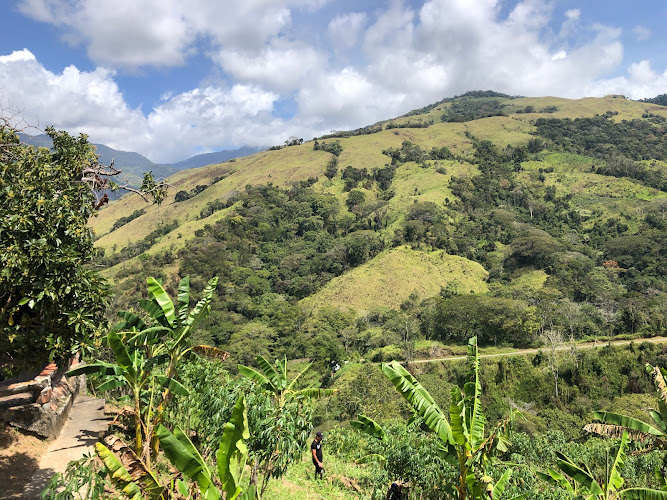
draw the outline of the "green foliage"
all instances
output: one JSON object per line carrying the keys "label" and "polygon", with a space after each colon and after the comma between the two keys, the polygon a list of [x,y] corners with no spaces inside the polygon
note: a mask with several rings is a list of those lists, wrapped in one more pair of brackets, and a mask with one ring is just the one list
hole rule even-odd
{"label": "green foliage", "polygon": [[605,411],[597,411],[593,412],[594,419],[599,420],[602,424],[593,423],[586,426],[587,431],[607,436],[618,436],[622,431],[624,436],[629,432],[632,439],[648,444],[653,447],[663,449],[667,446],[667,384],[665,380],[667,376],[667,370],[647,363],[645,367],[646,371],[653,379],[657,395],[658,405],[658,410],[650,409],[649,413],[654,421],[655,426],[629,416]]}
{"label": "green foliage", "polygon": [[260,371],[244,365],[238,365],[238,372],[259,384],[259,386],[273,394],[279,407],[284,406],[288,399],[297,397],[320,398],[334,393],[331,389],[323,389],[316,387],[309,387],[298,389],[296,384],[304,373],[311,367],[312,363],[310,363],[290,381],[287,374],[287,359],[286,355],[282,360],[275,360],[274,366],[263,357],[260,355],[255,358]]}
{"label": "green foliage", "polygon": [[635,160],[654,158],[660,160],[667,158],[667,140],[660,130],[644,120],[637,119],[629,121],[615,122],[602,116],[591,118],[566,119],[542,118],[538,119],[535,124],[540,135],[566,150],[600,158],[606,158],[614,154],[619,154]]}
{"label": "green foliage", "polygon": [[[480,364],[476,338],[472,337],[468,344],[468,368],[463,389],[452,387],[449,411],[449,423],[442,411],[429,393],[413,376],[398,363],[382,364],[382,371],[398,391],[408,402],[416,413],[430,429],[434,431],[441,441],[441,454],[447,460],[459,466],[459,476],[454,486],[459,500],[469,498],[480,499],[489,492],[493,495],[494,488],[493,480],[484,473],[484,465],[495,453],[507,451],[508,443],[507,435],[511,418],[502,421],[485,437],[485,427],[486,419],[481,409],[481,396],[482,388],[479,371]],[[496,484],[501,495],[507,479],[504,475]]]}
{"label": "green foliage", "polygon": [[328,143],[324,141],[320,142],[316,139],[313,144],[313,150],[321,150],[333,154],[336,158],[343,152],[343,148],[339,141],[335,141]]}
{"label": "green foliage", "polygon": [[[145,467],[139,458],[117,438],[110,436],[105,440],[111,444],[114,451],[120,455],[121,459],[101,442],[95,443],[95,450],[112,480],[127,498],[134,500],[142,500],[146,497],[150,500],[164,499],[165,488],[161,485],[153,472]],[[128,473],[128,469],[132,470],[132,474]]]}
{"label": "green foliage", "polygon": [[501,101],[494,99],[483,99],[472,96],[476,98],[455,100],[450,105],[446,112],[441,115],[441,122],[465,122],[493,116],[505,116],[503,109],[504,105]]}
{"label": "green foliage", "polygon": [[111,232],[116,230],[146,213],[145,209],[139,209],[141,210],[136,210],[130,215],[126,217],[122,217],[115,222],[112,227]]}
{"label": "green foliage", "polygon": [[[97,388],[101,392],[127,386],[130,392],[135,426],[135,452],[145,458],[149,469],[151,455],[157,455],[157,444],[153,430],[163,421],[166,402],[175,394],[186,396],[189,391],[176,379],[178,364],[187,354],[199,352],[192,343],[192,334],[210,311],[210,305],[218,278],[212,278],[203,292],[203,298],[190,310],[189,278],[185,277],[179,284],[176,306],[160,283],[153,278],[148,278],[148,292],[150,299],[140,300],[140,306],[149,316],[154,324],[147,324],[139,316],[124,310],[119,314],[124,320],[115,327],[107,336],[107,343],[115,358],[115,363],[100,361],[78,367],[68,372],[70,376],[84,374],[100,376],[104,382]],[[154,410],[154,392],[161,389],[162,394]],[[157,372],[158,367],[164,367],[164,375]],[[151,452],[146,451],[151,447]]]}
{"label": "green foliage", "polygon": [[53,152],[43,148],[39,150],[20,144],[15,130],[2,125],[0,129],[0,244],[0,256],[0,358],[17,358],[39,363],[50,356],[55,359],[69,358],[76,351],[90,349],[98,344],[106,323],[103,314],[109,294],[108,287],[99,274],[87,267],[96,257],[91,232],[86,225],[94,210],[94,195],[87,183],[81,182],[83,169],[96,160],[94,148],[83,134],[76,138],[49,128],[47,132],[53,141]]}
{"label": "green foliage", "polygon": [[[248,441],[249,455],[254,467],[264,475],[262,491],[266,488],[269,479],[283,476],[288,467],[300,459],[306,447],[312,428],[313,412],[307,390],[286,396],[282,406],[276,403],[274,390],[268,391],[245,378],[234,382],[219,363],[200,360],[196,364],[185,364],[181,374],[184,385],[189,388],[189,396],[172,400],[166,419],[184,428],[188,432],[193,432],[197,436],[204,456],[209,458],[224,434],[224,424],[230,417],[235,402],[242,396],[247,402],[249,428],[252,432]],[[211,380],[220,380],[219,384],[211,384]],[[278,376],[277,383],[281,385]]]}
{"label": "green foliage", "polygon": [[84,455],[81,459],[69,462],[64,472],[55,474],[41,493],[41,498],[45,500],[76,500],[110,499],[115,498],[107,492],[111,486],[107,471],[97,466],[95,459],[88,455]]}
{"label": "green foliage", "polygon": [[324,173],[327,178],[331,179],[336,176],[338,169],[338,162],[337,157],[333,157],[328,162]]}
{"label": "green foliage", "polygon": [[[246,442],[250,436],[245,399],[241,397],[234,406],[230,419],[225,425],[218,449],[217,456],[217,469],[219,481],[227,499],[244,499],[251,500],[255,498],[255,489],[252,485],[243,492],[241,484],[248,453]],[[222,497],[214,482],[213,476],[206,463],[187,436],[177,427],[173,434],[165,427],[161,425],[156,432],[159,437],[166,456],[175,467],[186,477],[196,482],[203,498],[207,500],[215,500]]]}
{"label": "green foliage", "polygon": [[649,98],[641,99],[640,102],[643,102],[656,104],[664,106],[667,106],[667,94],[661,94],[655,97],[651,98]]}

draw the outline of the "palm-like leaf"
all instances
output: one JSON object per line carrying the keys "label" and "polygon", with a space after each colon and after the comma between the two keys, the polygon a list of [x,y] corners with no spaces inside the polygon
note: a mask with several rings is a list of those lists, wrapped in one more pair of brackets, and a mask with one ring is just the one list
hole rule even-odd
{"label": "palm-like leaf", "polygon": [[210,306],[214,292],[218,282],[218,278],[216,277],[210,279],[203,292],[203,298],[199,301],[197,303],[193,309],[188,315],[186,323],[190,330],[194,331],[203,319],[207,316],[210,311]]}
{"label": "palm-like leaf", "polygon": [[560,453],[557,453],[558,457],[557,462],[559,468],[566,474],[574,479],[578,483],[585,487],[586,491],[591,495],[603,495],[603,490],[589,471],[579,465],[575,464],[570,458]]}
{"label": "palm-like leaf", "polygon": [[115,356],[117,364],[127,371],[131,377],[137,377],[136,369],[134,361],[136,361],[130,354],[118,334],[112,331],[108,335],[108,339],[109,345]]}
{"label": "palm-like leaf", "polygon": [[192,347],[192,352],[200,356],[205,357],[211,359],[216,359],[222,361],[226,361],[229,357],[229,352],[220,349],[216,347],[205,345],[197,345]]}
{"label": "palm-like leaf", "polygon": [[627,432],[624,431],[614,463],[610,471],[607,486],[607,491],[619,491],[624,482],[624,480],[620,474],[620,471],[624,464],[626,447],[629,441],[629,436]]}
{"label": "palm-like leaf", "polygon": [[[263,372],[265,376],[269,380],[270,384],[269,389],[277,392],[281,392],[286,386],[286,381],[283,377],[282,370],[276,370],[273,365],[266,360],[263,356],[259,355],[256,359],[258,365]],[[275,364],[279,366],[279,362]]]}
{"label": "palm-like leaf", "polygon": [[190,297],[190,285],[189,276],[185,276],[180,282],[178,288],[177,304],[178,314],[178,319],[180,324],[185,324],[187,320]]}
{"label": "palm-like leaf", "polygon": [[667,500],[667,492],[663,491],[656,490],[652,490],[645,488],[629,488],[621,492],[621,498],[625,500]]}
{"label": "palm-like leaf", "polygon": [[250,367],[238,364],[237,366],[239,373],[245,376],[258,383],[266,389],[273,390],[274,388],[270,380],[262,373]]}
{"label": "palm-like leaf", "polygon": [[159,281],[152,277],[148,277],[147,283],[148,293],[152,302],[160,308],[161,314],[159,313],[155,316],[153,318],[165,326],[163,321],[159,321],[158,317],[166,319],[168,325],[172,327],[176,326],[175,321],[176,317],[174,304],[168,294],[164,289]]}
{"label": "palm-like leaf", "polygon": [[362,414],[358,414],[358,420],[354,421],[349,421],[351,425],[361,431],[371,436],[380,440],[386,440],[386,434],[382,427],[378,424],[372,419]]}
{"label": "palm-like leaf", "polygon": [[211,473],[202,457],[186,435],[177,427],[173,434],[164,426],[160,425],[157,430],[156,434],[160,440],[161,446],[165,454],[172,464],[186,477],[196,482],[204,498],[208,500],[220,499],[221,494],[214,486]]}
{"label": "palm-like leaf", "polygon": [[497,500],[501,499],[506,487],[509,480],[512,474],[512,470],[508,468],[501,477],[495,484],[493,487],[491,497],[492,499]]}
{"label": "palm-like leaf", "polygon": [[567,491],[571,493],[575,491],[572,485],[566,476],[557,471],[552,469],[548,469],[548,473],[546,474],[540,471],[536,471],[536,475],[541,479],[546,482],[555,486],[558,486]]}
{"label": "palm-like leaf", "polygon": [[383,372],[398,391],[408,402],[424,421],[439,437],[443,442],[454,445],[454,441],[451,428],[443,412],[435,402],[431,396],[415,378],[396,361],[389,363],[384,363],[380,366]]}
{"label": "palm-like leaf", "polygon": [[459,388],[454,386],[451,390],[450,401],[450,406],[449,410],[451,431],[453,438],[457,445],[464,446],[469,440],[468,430],[465,421],[466,414],[464,406],[464,399]]}
{"label": "palm-like leaf", "polygon": [[143,496],[139,485],[133,481],[131,476],[118,459],[108,448],[98,441],[95,445],[96,452],[104,464],[109,473],[111,479],[121,490],[126,496],[132,500],[143,500]]}
{"label": "palm-like leaf", "polygon": [[313,399],[317,399],[334,394],[338,389],[328,389],[313,387],[305,388],[293,392],[298,395],[308,397]]}
{"label": "palm-like leaf", "polygon": [[248,449],[245,441],[249,439],[250,435],[248,425],[247,410],[245,404],[245,400],[242,396],[235,405],[229,422],[225,424],[222,437],[216,457],[217,461],[218,474],[228,499],[238,496],[241,491],[240,483],[243,470],[247,459]]}
{"label": "palm-like leaf", "polygon": [[177,395],[185,396],[189,396],[189,390],[179,382],[172,377],[160,376],[155,376],[155,378],[162,387],[168,389],[173,393]]}
{"label": "palm-like leaf", "polygon": [[133,313],[129,311],[121,311],[117,314],[125,321],[123,321],[114,326],[114,330],[118,331],[135,330],[143,330],[146,326],[145,322],[138,316]]}
{"label": "palm-like leaf", "polygon": [[101,451],[104,456],[100,455],[104,462],[116,467],[118,465],[111,459],[110,455],[117,456],[120,458],[120,463],[134,483],[138,485],[143,495],[152,500],[163,498],[164,488],[158,481],[154,474],[150,471],[133,451],[120,439],[114,436],[106,436],[105,441],[108,448],[98,442],[95,450]]}
{"label": "palm-like leaf", "polygon": [[485,419],[481,410],[481,395],[482,389],[479,374],[480,361],[477,346],[477,337],[473,337],[469,340],[468,347],[468,372],[466,376],[466,382],[464,386],[466,415],[466,420],[472,448],[475,449],[484,438],[484,431]]}
{"label": "palm-like leaf", "polygon": [[627,416],[611,412],[603,411],[596,411],[592,413],[594,418],[604,423],[640,432],[649,436],[655,436],[660,437],[665,436],[663,432],[655,427],[640,420]]}

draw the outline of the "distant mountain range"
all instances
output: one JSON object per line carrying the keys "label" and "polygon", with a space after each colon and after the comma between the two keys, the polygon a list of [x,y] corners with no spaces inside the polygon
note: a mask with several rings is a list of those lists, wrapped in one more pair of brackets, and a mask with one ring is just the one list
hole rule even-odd
{"label": "distant mountain range", "polygon": [[[244,157],[268,149],[264,147],[256,147],[246,146],[233,150],[224,150],[210,153],[200,154],[172,164],[156,164],[141,154],[113,149],[103,144],[94,144],[100,157],[100,163],[109,164],[114,159],[114,166],[123,172],[117,181],[136,187],[140,185],[144,172],[152,171],[159,178],[165,178],[178,171],[220,163],[236,158]],[[45,134],[33,136],[19,134],[22,142],[38,147],[52,148],[52,140]]]}

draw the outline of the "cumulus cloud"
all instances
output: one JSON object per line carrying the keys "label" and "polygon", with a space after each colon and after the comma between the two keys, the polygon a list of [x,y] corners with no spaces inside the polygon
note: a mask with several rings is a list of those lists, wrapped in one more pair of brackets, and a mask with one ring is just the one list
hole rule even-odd
{"label": "cumulus cloud", "polygon": [[593,95],[621,94],[632,99],[650,98],[664,93],[667,86],[667,69],[661,73],[654,70],[648,60],[643,60],[639,62],[631,64],[627,71],[627,75],[609,79],[603,79],[592,82],[588,87],[588,94]]}
{"label": "cumulus cloud", "polygon": [[229,74],[238,80],[259,83],[269,88],[285,92],[291,91],[297,88],[309,74],[318,72],[327,56],[302,43],[293,43],[281,38],[275,38],[271,44],[258,51],[246,51],[234,49],[229,50],[223,49],[213,56],[214,60],[218,62],[225,70]]}
{"label": "cumulus cloud", "polygon": [[22,61],[35,61],[35,56],[27,49],[23,49],[18,51],[15,51],[8,55],[0,56],[0,64],[7,63]]}
{"label": "cumulus cloud", "polygon": [[110,69],[100,68],[87,73],[69,65],[59,74],[46,70],[29,51],[19,51],[0,58],[0,81],[4,82],[3,92],[16,108],[24,109],[24,119],[33,126],[53,125],[73,133],[86,132],[94,142],[102,142],[116,149],[137,151],[158,162],[176,161],[197,153],[221,149],[222,145],[265,144],[264,140],[282,141],[285,127],[281,120],[272,115],[273,105],[279,96],[255,86],[237,84],[230,87],[211,86],[171,96],[164,95],[165,100],[146,115],[139,109],[132,109],[127,105]]}
{"label": "cumulus cloud", "polygon": [[19,0],[19,10],[28,17],[57,26],[64,31],[64,39],[71,44],[86,46],[89,57],[99,64],[122,68],[135,68],[143,66],[176,66],[184,64],[188,56],[202,47],[216,51],[222,47],[238,50],[260,50],[267,41],[278,35],[291,24],[291,8],[314,9],[324,4],[324,0],[245,0],[239,3],[228,0],[125,0]]}
{"label": "cumulus cloud", "polygon": [[[620,93],[636,98],[664,93],[667,77],[647,60],[633,63],[622,76],[608,77],[620,72],[624,51],[620,28],[598,24],[574,8],[555,18],[553,2],[546,0],[518,0],[506,14],[502,0],[427,0],[417,7],[407,1],[394,0],[373,11],[341,11],[337,2],[330,2],[331,20],[318,11],[327,0],[190,0],[96,0],[17,0],[25,15],[57,27],[70,43],[84,45],[91,59],[101,65],[89,73],[70,66],[57,73],[48,72],[27,49],[0,56],[0,81],[8,82],[2,91],[16,102],[18,96],[42,122],[89,133],[94,140],[121,149],[137,150],[157,161],[175,161],[189,155],[230,145],[282,143],[287,135],[308,138],[333,129],[357,128],[472,89],[492,89],[512,94],[574,97]],[[146,111],[128,106],[116,82],[116,72],[141,67],[184,65],[195,50],[207,55],[217,67],[217,79],[209,78],[199,88],[173,93],[161,88],[157,107]],[[297,106],[289,120],[280,117],[279,103],[293,100]],[[632,32],[640,40],[650,36],[649,30],[638,25]]]}
{"label": "cumulus cloud", "polygon": [[349,49],[355,46],[361,35],[363,29],[367,22],[367,15],[363,12],[354,12],[337,16],[329,22],[328,29],[328,35],[335,49]]}

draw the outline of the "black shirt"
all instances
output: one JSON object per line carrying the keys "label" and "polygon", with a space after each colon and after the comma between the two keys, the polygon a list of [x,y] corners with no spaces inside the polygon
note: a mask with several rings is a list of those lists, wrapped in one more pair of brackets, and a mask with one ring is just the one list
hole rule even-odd
{"label": "black shirt", "polygon": [[311,450],[316,450],[316,456],[318,461],[322,463],[323,456],[321,447],[321,443],[316,440],[314,440],[311,445]]}

